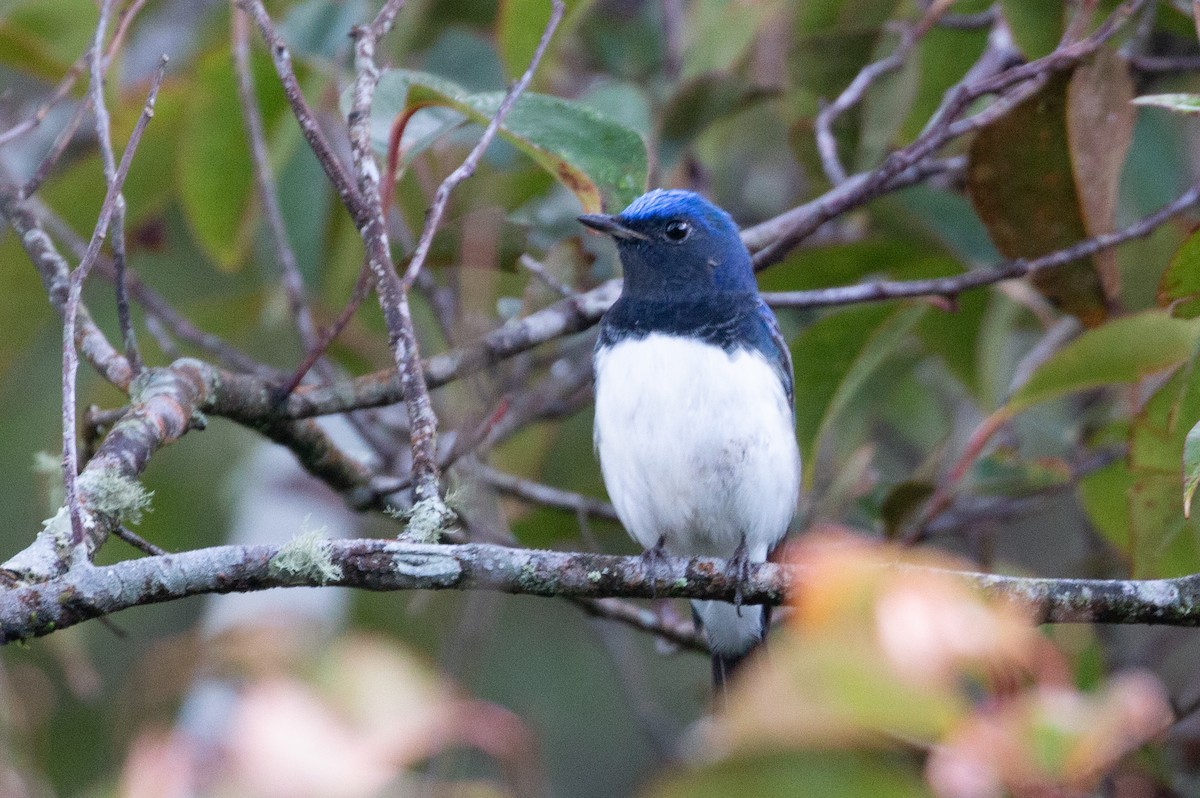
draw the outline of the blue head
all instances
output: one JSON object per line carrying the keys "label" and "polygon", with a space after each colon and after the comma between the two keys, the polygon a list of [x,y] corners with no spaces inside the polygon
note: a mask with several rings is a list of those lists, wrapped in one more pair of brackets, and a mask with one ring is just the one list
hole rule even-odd
{"label": "blue head", "polygon": [[623,295],[630,298],[654,300],[689,300],[717,294],[754,294],[757,290],[749,253],[740,238],[738,229],[729,214],[692,191],[658,189],[642,195],[618,215],[585,215],[578,218],[584,225],[612,236],[616,241],[624,271]]}

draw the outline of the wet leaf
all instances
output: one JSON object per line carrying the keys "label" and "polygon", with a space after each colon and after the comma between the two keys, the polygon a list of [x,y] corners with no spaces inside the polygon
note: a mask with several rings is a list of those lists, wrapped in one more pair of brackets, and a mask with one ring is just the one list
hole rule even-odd
{"label": "wet leaf", "polygon": [[[525,93],[518,100],[501,126],[500,135],[530,157],[575,194],[586,212],[598,212],[604,208],[621,209],[645,190],[647,175],[647,156],[644,143],[638,134],[581,104],[545,95]],[[503,98],[503,92],[469,93],[453,83],[425,73],[392,69],[384,74],[377,90],[376,111],[390,119],[432,106],[446,107],[465,115],[470,121],[483,125],[489,122]],[[386,154],[386,141],[377,143]]]}

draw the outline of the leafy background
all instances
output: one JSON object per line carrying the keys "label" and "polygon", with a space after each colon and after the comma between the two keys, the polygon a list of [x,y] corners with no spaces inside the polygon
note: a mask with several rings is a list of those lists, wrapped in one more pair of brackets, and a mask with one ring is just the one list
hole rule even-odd
{"label": "leafy background", "polygon": [[[196,600],[146,608],[0,653],[0,750],[32,795],[135,795],[170,774],[169,728],[201,736],[247,683],[282,688],[238,705],[283,738],[308,722],[327,737],[294,735],[293,767],[341,748],[362,752],[369,733],[411,713],[466,718],[445,745],[405,756],[387,749],[384,780],[345,794],[399,794],[446,781],[467,795],[499,792],[496,762],[506,763],[556,795],[716,794],[754,773],[764,794],[807,778],[823,794],[921,794],[920,778],[875,757],[736,761],[694,783],[654,781],[675,760],[708,700],[708,662],[550,600],[477,594],[381,595],[324,590],[294,598]],[[797,433],[804,453],[807,496],[795,530],[837,525],[884,536],[901,535],[983,424],[999,431],[966,472],[959,496],[933,527],[933,543],[989,569],[1063,576],[1169,576],[1200,572],[1200,522],[1182,516],[1181,469],[1187,432],[1200,416],[1196,380],[1200,245],[1182,220],[1124,246],[1023,283],[961,295],[951,308],[928,301],[780,312],[797,368]],[[574,0],[537,76],[473,179],[457,193],[429,263],[438,282],[457,291],[456,326],[445,330],[422,298],[415,309],[426,353],[465,341],[557,298],[517,262],[531,252],[557,280],[582,290],[618,273],[612,250],[580,232],[572,217],[583,210],[617,209],[649,184],[700,188],[749,227],[828,189],[813,143],[813,118],[865,65],[897,45],[893,19],[913,20],[916,4],[891,0],[695,0],[690,3]],[[1195,75],[1131,71],[1129,53],[1195,54],[1193,20],[1171,3],[1154,3],[1145,20],[1082,68],[1056,78],[997,125],[947,150],[969,158],[964,177],[896,192],[841,220],[836,241],[799,249],[760,276],[764,291],[842,285],[868,277],[952,276],[1009,257],[1033,256],[1124,225],[1172,200],[1194,179],[1195,120],[1161,108],[1130,105],[1134,94],[1200,91]],[[194,323],[284,371],[301,359],[255,190],[229,49],[230,10],[223,4],[163,0],[146,5],[115,68],[111,103],[118,142],[130,132],[159,51],[172,56],[167,82],[126,186],[132,268]],[[397,250],[410,250],[434,185],[460,161],[508,83],[524,70],[549,11],[541,0],[414,0],[389,39],[372,129],[382,162],[393,118],[410,109],[395,196]],[[138,532],[167,549],[292,536],[307,528],[338,535],[392,533],[394,521],[350,515],[327,490],[302,478],[286,455],[218,420],[155,458],[144,479],[155,500]],[[59,325],[14,235],[0,231],[0,509],[2,550],[17,552],[58,504],[54,479],[37,454],[59,446]],[[332,321],[351,292],[362,257],[361,242],[292,121],[265,52],[255,43],[254,72],[287,228],[319,321]],[[900,70],[878,82],[834,128],[843,163],[864,170],[913,137],[986,46],[987,29],[933,27]],[[6,126],[25,117],[88,45],[97,17],[92,0],[9,0],[0,5],[0,110]],[[1197,636],[1185,629],[1049,630],[1079,688],[1134,664],[1155,671],[1179,706],[1195,699]],[[348,30],[376,11],[362,0],[270,3],[289,43],[307,96],[332,119],[349,83]],[[487,453],[492,466],[602,498],[586,400],[520,430]],[[467,476],[452,477],[458,501],[527,545],[633,551],[617,525],[498,499]],[[444,427],[460,429],[561,360],[579,362],[591,345],[586,332],[522,362],[438,392]],[[40,194],[79,236],[90,234],[105,187],[94,143],[80,141]],[[1184,719],[1164,743],[1127,766],[1140,785],[1194,785],[1196,727]],[[999,3],[1017,47],[1029,59],[1053,50],[1064,24],[1058,3],[1009,0]],[[383,319],[368,301],[331,352],[352,373],[389,364]],[[72,109],[60,106],[37,131],[0,151],[3,170],[26,178]],[[80,405],[120,406],[124,397],[85,370]],[[116,329],[107,286],[95,280],[85,298],[105,330]],[[467,733],[474,728],[515,740],[514,723],[534,742],[498,752]],[[482,702],[470,712],[448,709],[442,679]],[[347,755],[331,784],[382,766]],[[431,738],[438,723],[411,723],[395,746]],[[286,686],[339,707],[288,702]],[[963,0],[954,13],[984,12],[989,3]],[[170,359],[143,333],[151,362]],[[133,555],[114,540],[101,560]],[[1042,353],[1052,333],[1071,342]],[[246,742],[246,761],[270,758]],[[872,656],[845,644],[841,656]]]}

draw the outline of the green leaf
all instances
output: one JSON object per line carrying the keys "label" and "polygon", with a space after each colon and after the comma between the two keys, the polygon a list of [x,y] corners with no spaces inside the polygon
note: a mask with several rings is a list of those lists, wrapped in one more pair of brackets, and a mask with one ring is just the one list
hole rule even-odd
{"label": "green leaf", "polygon": [[[899,134],[918,94],[920,82],[920,61],[916,58],[907,58],[899,70],[882,76],[868,88],[863,98],[860,125],[861,130],[855,162],[859,169],[871,169],[891,150],[897,146]],[[895,50],[901,39],[899,34],[885,31],[875,49],[872,60],[884,58]]]}
{"label": "green leaf", "polygon": [[1116,320],[1084,333],[1042,364],[1008,402],[1007,411],[1014,413],[1038,403],[1074,392],[1116,383],[1128,383],[1179,364],[1190,357],[1200,337],[1200,322],[1175,319],[1161,311],[1150,311]]}
{"label": "green leaf", "polygon": [[[967,181],[970,198],[1000,252],[1010,258],[1032,258],[1069,246],[1088,236],[1076,183],[1067,121],[1069,75],[1061,74],[1050,78],[1044,88],[978,134],[970,147]],[[1049,301],[1093,327],[1108,317],[1105,285],[1090,260],[1084,259],[1036,273],[1030,280]]]}
{"label": "green leaf", "polygon": [[1000,5],[1003,16],[1020,50],[1027,59],[1039,58],[1054,50],[1062,36],[1064,20],[1064,7],[1062,3],[1048,2],[1041,0],[1001,0]]}
{"label": "green leaf", "polygon": [[[935,26],[928,31],[919,44],[915,56],[919,87],[901,133],[902,140],[908,141],[918,136],[931,116],[942,103],[947,90],[960,81],[979,57],[986,46],[988,34],[986,30],[964,30]],[[959,2],[955,6],[955,12],[970,13],[965,9],[972,4]]]}
{"label": "green leaf", "polygon": [[1072,475],[1069,465],[1061,460],[1053,458],[1043,458],[1031,461],[1020,459],[1012,449],[1001,448],[973,464],[971,476],[974,487],[978,493],[988,495],[1021,496],[1041,493],[1055,487],[1071,485]]}
{"label": "green leaf", "polygon": [[4,333],[0,338],[0,379],[33,340],[39,329],[50,320],[52,314],[36,270],[30,263],[16,235],[6,229],[0,236],[0,282],[4,287],[0,292],[0,318],[4,319]]}
{"label": "green leaf", "polygon": [[758,0],[754,2],[730,2],[726,0],[696,0],[688,5],[684,21],[685,43],[682,55],[681,79],[688,80],[708,72],[723,72],[729,70],[745,57],[756,37],[761,26],[773,16],[783,5],[779,0]]}
{"label": "green leaf", "polygon": [[885,537],[890,540],[896,540],[900,533],[935,492],[936,486],[929,481],[907,480],[896,484],[888,491],[880,506],[880,517],[883,523]]}
{"label": "green leaf", "polygon": [[[527,69],[550,17],[551,7],[550,0],[501,0],[497,21],[496,39],[498,43],[501,57],[510,78],[516,79]],[[544,61],[553,64],[557,52],[594,0],[565,0],[566,8],[563,19],[549,44]]]}
{"label": "green leaf", "polygon": [[[91,0],[56,0],[50,3],[39,0],[21,0],[0,9],[0,62],[14,67],[27,74],[31,73],[51,82],[57,82],[76,59],[89,48],[93,37],[97,18],[97,7]],[[80,80],[75,89],[81,94],[84,82]]]}
{"label": "green leaf", "polygon": [[1200,484],[1200,422],[1196,423],[1188,433],[1185,439],[1183,455],[1183,484],[1184,488],[1183,499],[1184,513],[1185,517],[1190,517],[1191,505],[1196,491]]}
{"label": "green leaf", "polygon": [[713,122],[741,111],[764,99],[774,96],[774,92],[751,85],[739,76],[722,73],[707,73],[684,83],[668,101],[662,113],[662,124],[659,139],[659,157],[664,166],[675,163],[684,150]]}
{"label": "green leaf", "polygon": [[699,770],[677,772],[655,783],[643,794],[643,798],[726,798],[730,796],[746,796],[750,798],[790,798],[794,796],[819,796],[825,798],[925,798],[932,794],[914,767],[893,754],[827,750],[738,757],[726,760]]}
{"label": "green leaf", "polygon": [[1092,525],[1112,545],[1119,551],[1128,554],[1130,547],[1130,533],[1128,509],[1130,492],[1133,484],[1133,475],[1125,463],[1116,462],[1082,477],[1078,484],[1078,492],[1081,503]]}
{"label": "green leaf", "polygon": [[325,0],[304,0],[291,8],[279,27],[280,34],[289,45],[294,58],[303,56],[323,58],[332,60],[348,50],[351,44],[349,35],[353,25],[369,21],[371,12],[366,0],[345,0],[333,4]]}
{"label": "green leaf", "polygon": [[[500,57],[510,78],[515,79],[526,71],[550,18],[550,0],[500,0],[500,9],[496,19],[496,40],[499,44]],[[554,53],[571,34],[592,5],[594,0],[565,0],[566,10],[541,62],[553,65]]]}
{"label": "green leaf", "polygon": [[[42,41],[17,25],[12,20],[0,19],[0,64],[18,69],[23,73],[49,81],[58,81],[71,65],[56,57]],[[77,86],[75,90],[76,95],[82,90]]]}
{"label": "green leaf", "polygon": [[[1200,384],[1193,378],[1194,361],[1180,369],[1153,394],[1130,424],[1128,463],[1133,480],[1128,496],[1129,553],[1135,577],[1176,575],[1200,570],[1200,560],[1195,551],[1196,534],[1200,527],[1196,519],[1187,520],[1180,504],[1181,464],[1186,460],[1187,438],[1191,422],[1200,417]],[[1180,534],[1188,529],[1192,534]]]}
{"label": "green leaf", "polygon": [[1200,94],[1182,93],[1166,93],[1168,94],[1145,95],[1134,98],[1130,101],[1135,105],[1164,108],[1178,113],[1189,114],[1195,114],[1200,113]]}
{"label": "green leaf", "polygon": [[[247,253],[256,220],[251,158],[238,97],[232,61],[226,53],[214,53],[201,60],[187,96],[178,154],[179,184],[184,212],[200,246],[221,269],[230,270],[238,266]],[[280,117],[285,106],[278,80],[271,81],[266,73],[271,67],[257,56],[254,61],[259,96],[264,122],[269,132],[272,122]]]}
{"label": "green leaf", "polygon": [[1160,280],[1157,299],[1160,305],[1171,307],[1172,315],[1182,318],[1194,318],[1200,315],[1200,231],[1194,231],[1183,243],[1172,258],[1169,265]]}
{"label": "green leaf", "polygon": [[[518,100],[500,128],[500,135],[530,157],[575,194],[586,212],[598,212],[606,207],[621,209],[645,190],[648,171],[645,143],[637,133],[603,116],[587,106],[552,96],[525,93]],[[404,70],[390,70],[383,75],[377,90],[375,110],[391,119],[430,106],[448,107],[464,115],[472,122],[487,125],[504,97],[502,92],[470,94],[455,84],[429,74]],[[386,153],[386,143],[376,139],[376,146]]]}
{"label": "green leaf", "polygon": [[804,458],[808,466],[805,470],[805,479],[811,486],[814,476],[816,457],[825,436],[835,425],[840,414],[867,385],[871,377],[928,310],[922,305],[898,310],[875,307],[856,308],[833,314],[811,325],[796,341],[792,349],[797,384],[796,407],[796,427]]}

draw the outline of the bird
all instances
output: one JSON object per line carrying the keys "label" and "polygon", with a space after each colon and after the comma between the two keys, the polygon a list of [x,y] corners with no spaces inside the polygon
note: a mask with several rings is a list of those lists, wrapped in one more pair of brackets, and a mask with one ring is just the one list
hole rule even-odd
{"label": "bird", "polygon": [[[593,356],[595,396],[594,443],[606,489],[622,524],[651,560],[664,554],[726,558],[733,576],[744,576],[752,563],[763,563],[785,535],[797,508],[802,464],[794,429],[793,367],[776,318],[759,293],[749,253],[730,214],[696,193],[677,189],[655,189],[639,197],[618,214],[584,214],[580,223],[615,240],[623,272],[621,295],[602,317]],[[734,668],[763,640],[770,618],[767,606],[742,604],[694,600],[691,607],[710,645],[714,686],[723,692]]]}

